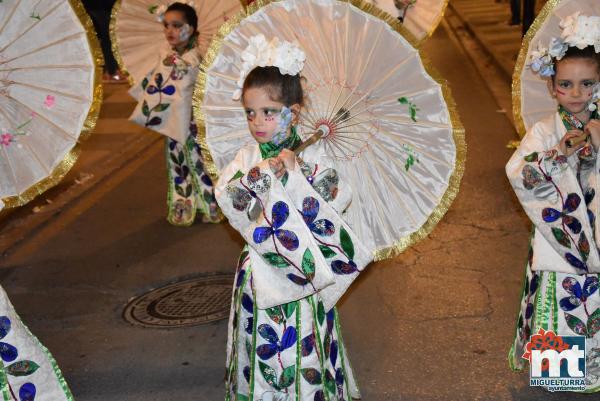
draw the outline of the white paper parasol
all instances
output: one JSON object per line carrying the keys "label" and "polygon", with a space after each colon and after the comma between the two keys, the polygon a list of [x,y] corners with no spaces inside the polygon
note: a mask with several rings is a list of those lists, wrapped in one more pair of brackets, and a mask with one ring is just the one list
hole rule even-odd
{"label": "white paper parasol", "polygon": [[600,16],[600,0],[549,0],[545,5],[526,34],[517,60],[513,77],[512,91],[513,111],[518,133],[522,138],[532,125],[553,113],[557,110],[558,105],[556,101],[551,95],[547,86],[547,80],[532,71],[529,67],[531,52],[536,50],[539,44],[547,48],[552,37],[560,38],[562,31],[559,24],[562,19],[578,11],[583,15],[593,15]]}
{"label": "white paper parasol", "polygon": [[393,256],[427,235],[444,214],[457,193],[465,155],[464,135],[449,91],[442,81],[432,77],[431,69],[422,62],[420,54],[399,32],[403,30],[398,21],[388,16],[387,22],[371,14],[379,12],[369,4],[357,1],[311,0],[287,0],[267,3],[259,2],[249,8],[247,17],[221,30],[212,45],[197,82],[194,109],[200,128],[201,145],[209,150],[213,160],[208,161],[209,172],[216,174],[229,163],[242,146],[253,141],[248,131],[245,115],[240,103],[232,100],[241,65],[240,56],[250,37],[261,33],[268,39],[276,36],[281,40],[296,41],[306,54],[306,61],[302,74],[306,79],[307,106],[301,117],[304,138],[324,120],[333,126],[331,134],[312,146],[320,146],[336,160],[336,167],[353,188],[353,201],[347,213],[349,223],[366,245],[373,249],[377,260]]}
{"label": "white paper parasol", "polygon": [[[110,29],[113,52],[122,71],[129,75],[131,85],[139,81],[153,68],[156,61],[156,43],[165,43],[162,24],[152,10],[161,5],[168,5],[176,1],[158,0],[120,0],[115,5],[113,9]],[[234,15],[241,11],[242,5],[239,0],[193,0],[198,18],[198,28],[199,32],[198,45],[199,54],[204,55],[212,37],[222,25]]]}
{"label": "white paper parasol", "polygon": [[26,203],[61,180],[74,163],[79,152],[77,143],[95,127],[102,99],[102,90],[98,68],[103,62],[91,21],[78,0],[38,0],[34,1],[2,0],[0,6],[0,206],[15,207]]}
{"label": "white paper parasol", "polygon": [[401,8],[396,7],[394,0],[370,0],[370,2],[389,14],[395,18],[402,17],[404,27],[408,29],[419,42],[419,43],[430,37],[439,24],[444,15],[449,0],[402,0],[398,3],[403,3]]}

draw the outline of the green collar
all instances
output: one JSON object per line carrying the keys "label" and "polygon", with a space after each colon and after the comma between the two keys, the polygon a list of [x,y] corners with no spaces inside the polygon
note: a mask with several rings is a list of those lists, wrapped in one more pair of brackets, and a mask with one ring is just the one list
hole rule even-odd
{"label": "green collar", "polygon": [[259,148],[263,159],[275,157],[279,154],[282,149],[288,149],[292,150],[301,144],[302,141],[296,131],[296,127],[293,126],[291,129],[291,134],[283,143],[279,145],[275,145],[274,143],[270,142],[259,144]]}

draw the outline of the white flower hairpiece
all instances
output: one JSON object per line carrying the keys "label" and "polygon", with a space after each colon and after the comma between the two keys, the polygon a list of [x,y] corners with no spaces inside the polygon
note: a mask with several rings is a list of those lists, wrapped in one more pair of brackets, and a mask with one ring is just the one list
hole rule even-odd
{"label": "white flower hairpiece", "polygon": [[303,50],[296,44],[286,41],[280,41],[276,36],[268,42],[263,34],[253,36],[249,39],[249,43],[245,50],[241,53],[242,65],[240,71],[240,75],[237,81],[237,88],[232,97],[233,100],[240,100],[242,88],[246,77],[251,70],[256,67],[274,66],[278,68],[281,74],[288,75],[298,75],[303,68],[306,56]]}
{"label": "white flower hairpiece", "polygon": [[195,9],[196,7],[195,2],[190,0],[178,0],[176,1],[172,1],[167,4],[157,5],[156,4],[149,7],[148,10],[151,14],[154,14],[159,22],[163,22],[166,11],[169,6],[174,3],[180,3],[188,5]]}
{"label": "white flower hairpiece", "polygon": [[530,68],[544,78],[554,75],[554,62],[563,58],[569,47],[576,47],[580,49],[584,49],[588,46],[594,46],[595,53],[600,53],[600,17],[581,15],[577,12],[561,20],[559,25],[562,30],[560,38],[552,37],[547,48],[538,43],[538,49],[531,52],[530,59]]}

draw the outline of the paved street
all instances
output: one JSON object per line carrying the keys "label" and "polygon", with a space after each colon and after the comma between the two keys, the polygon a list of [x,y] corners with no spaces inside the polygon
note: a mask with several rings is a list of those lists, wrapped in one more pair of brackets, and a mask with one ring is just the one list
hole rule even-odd
{"label": "paved street", "polygon": [[[174,228],[165,221],[166,175],[162,142],[156,135],[143,132],[124,120],[134,105],[128,101],[124,86],[109,87],[97,134],[91,138],[81,160],[64,185],[36,202],[44,208],[32,215],[30,207],[0,217],[0,242],[7,246],[0,260],[0,280],[24,321],[57,358],[77,401],[129,401],[222,400],[227,321],[181,329],[150,329],[133,326],[123,320],[122,311],[129,298],[183,278],[215,273],[232,273],[242,243],[237,233],[226,225],[196,224],[189,228]],[[342,300],[340,308],[344,337],[365,401],[442,400],[590,400],[592,396],[548,393],[528,386],[528,373],[519,374],[509,371],[506,357],[513,335],[526,254],[529,225],[506,180],[503,167],[512,152],[504,145],[517,137],[511,124],[496,102],[483,79],[446,26],[442,24],[425,46],[425,53],[450,84],[467,134],[468,160],[459,195],[447,215],[428,238],[395,259],[371,265]],[[45,199],[62,199],[64,191],[73,191],[70,199],[46,204]],[[82,173],[87,182],[74,182]]]}

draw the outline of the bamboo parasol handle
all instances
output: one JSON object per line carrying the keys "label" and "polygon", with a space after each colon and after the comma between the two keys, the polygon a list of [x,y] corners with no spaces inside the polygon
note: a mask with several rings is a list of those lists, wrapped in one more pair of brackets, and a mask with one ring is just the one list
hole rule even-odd
{"label": "bamboo parasol handle", "polygon": [[308,147],[312,145],[322,138],[324,134],[323,131],[319,130],[319,131],[314,132],[306,141],[302,142],[299,146],[294,149],[294,154],[298,155]]}

